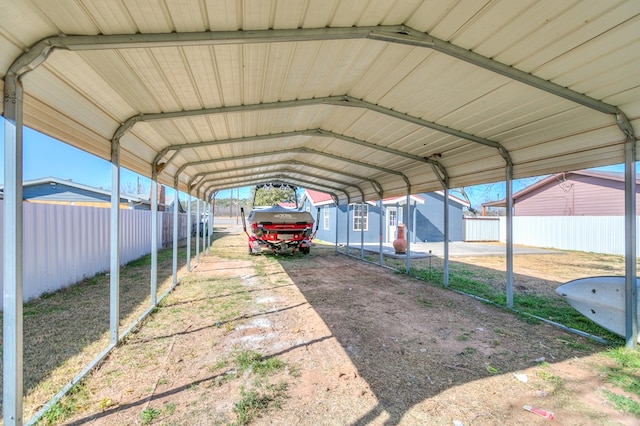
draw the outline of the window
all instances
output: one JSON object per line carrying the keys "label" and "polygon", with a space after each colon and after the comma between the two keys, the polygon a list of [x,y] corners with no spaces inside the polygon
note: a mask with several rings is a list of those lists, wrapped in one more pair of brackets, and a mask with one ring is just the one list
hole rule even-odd
{"label": "window", "polygon": [[397,225],[397,221],[396,210],[390,210],[388,211],[389,217],[388,215],[389,226],[395,226]]}
{"label": "window", "polygon": [[353,210],[353,230],[355,231],[368,230],[368,204],[355,204]]}
{"label": "window", "polygon": [[329,230],[330,228],[330,210],[327,205],[323,209],[323,229],[325,230]]}

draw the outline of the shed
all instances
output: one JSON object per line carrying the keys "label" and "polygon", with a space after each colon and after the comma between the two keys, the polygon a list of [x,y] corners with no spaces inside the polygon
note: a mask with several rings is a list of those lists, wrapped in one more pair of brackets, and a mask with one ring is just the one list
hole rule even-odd
{"label": "shed", "polygon": [[[31,180],[23,182],[23,200],[29,202],[38,203],[81,206],[90,207],[109,208],[111,201],[111,191],[82,184],[66,179],[62,179],[54,177],[46,177],[44,178]],[[137,196],[120,194],[120,208],[142,210],[150,210],[150,201]],[[4,192],[4,185],[0,185],[0,191]]]}
{"label": "shed", "polygon": [[[553,174],[513,194],[514,206],[514,215],[519,216],[623,216],[625,212],[624,202],[625,180],[624,174],[620,172],[606,172],[587,170],[580,170],[570,172]],[[483,203],[482,207],[505,207],[505,199],[493,202]],[[640,187],[636,185],[636,194],[640,191]],[[639,201],[636,197],[636,207]]]}

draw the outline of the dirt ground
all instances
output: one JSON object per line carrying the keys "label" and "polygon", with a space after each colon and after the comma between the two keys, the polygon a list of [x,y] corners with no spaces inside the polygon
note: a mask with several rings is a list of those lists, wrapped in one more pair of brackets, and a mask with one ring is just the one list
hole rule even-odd
{"label": "dirt ground", "polygon": [[[309,256],[247,256],[244,236],[230,228],[216,238],[213,249],[162,303],[160,308],[101,364],[71,396],[65,399],[65,404],[75,404],[75,414],[63,424],[127,425],[136,424],[181,425],[245,424],[308,425],[453,425],[542,425],[550,421],[522,409],[526,404],[553,412],[556,425],[638,425],[638,418],[618,412],[602,395],[610,385],[604,383],[599,367],[608,363],[603,346],[546,325],[528,325],[512,313],[369,263],[335,253],[334,247],[315,246]],[[520,274],[550,283],[561,280],[551,266],[544,269],[545,277],[516,265]],[[487,269],[501,270],[500,259],[485,259]],[[260,360],[247,369],[242,360],[253,353]],[[274,359],[273,368],[265,372],[259,366]]]}

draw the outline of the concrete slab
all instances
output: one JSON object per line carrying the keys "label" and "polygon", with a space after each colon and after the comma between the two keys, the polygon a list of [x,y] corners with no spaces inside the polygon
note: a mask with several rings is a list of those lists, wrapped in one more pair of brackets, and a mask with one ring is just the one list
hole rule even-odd
{"label": "concrete slab", "polygon": [[[506,245],[501,243],[460,242],[449,242],[449,257],[495,256],[506,255]],[[444,242],[410,243],[411,258],[424,258],[430,256],[444,257]],[[563,251],[549,249],[521,246],[514,246],[514,255],[535,254],[561,254]],[[395,251],[391,243],[383,243],[383,255],[396,258],[405,258],[406,254],[395,254]],[[364,245],[364,249],[370,252],[379,253],[380,244],[368,243]],[[350,248],[355,249],[360,249],[360,244],[350,244]]]}

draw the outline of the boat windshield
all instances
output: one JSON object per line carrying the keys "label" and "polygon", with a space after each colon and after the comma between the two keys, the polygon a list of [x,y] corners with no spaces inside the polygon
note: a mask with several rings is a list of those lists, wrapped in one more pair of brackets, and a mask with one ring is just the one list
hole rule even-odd
{"label": "boat windshield", "polygon": [[274,183],[257,185],[253,190],[253,208],[270,207],[278,205],[298,210],[299,207],[297,193],[297,188],[286,184]]}

